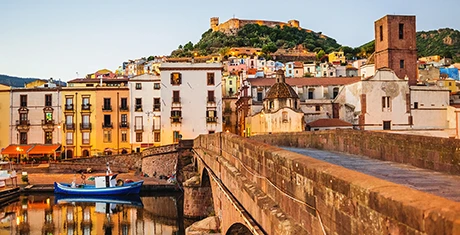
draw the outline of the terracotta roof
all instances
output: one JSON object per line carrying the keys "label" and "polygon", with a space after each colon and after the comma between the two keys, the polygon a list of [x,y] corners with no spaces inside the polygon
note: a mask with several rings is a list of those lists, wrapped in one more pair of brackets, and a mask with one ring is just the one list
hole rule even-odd
{"label": "terracotta roof", "polygon": [[308,125],[306,126],[315,127],[330,127],[347,126],[354,126],[350,123],[342,120],[340,119],[334,118],[332,119],[319,119],[306,124]]}
{"label": "terracotta roof", "polygon": [[[92,79],[88,78],[78,78],[68,81],[68,83],[89,83],[100,82],[100,78],[96,78]],[[105,82],[126,82],[129,80],[126,78],[103,78],[102,81]]]}
{"label": "terracotta roof", "polygon": [[267,100],[268,99],[281,98],[298,98],[298,96],[297,94],[290,85],[286,84],[288,83],[278,82],[280,83],[275,83],[275,84],[271,86],[266,95]]}
{"label": "terracotta roof", "polygon": [[[361,80],[361,77],[319,77],[315,78],[287,78],[286,83],[292,86],[320,86],[341,85],[345,85],[355,83]],[[253,86],[271,86],[275,84],[276,80],[271,78],[248,78],[247,81]]]}
{"label": "terracotta roof", "polygon": [[303,63],[301,62],[294,62],[294,68],[303,68]]}

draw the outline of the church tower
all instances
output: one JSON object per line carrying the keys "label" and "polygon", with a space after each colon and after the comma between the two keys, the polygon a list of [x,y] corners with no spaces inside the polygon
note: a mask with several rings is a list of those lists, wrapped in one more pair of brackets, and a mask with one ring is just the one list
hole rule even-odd
{"label": "church tower", "polygon": [[386,68],[392,69],[399,78],[404,80],[407,75],[410,85],[417,85],[417,60],[416,37],[416,16],[387,15],[375,22],[375,69]]}

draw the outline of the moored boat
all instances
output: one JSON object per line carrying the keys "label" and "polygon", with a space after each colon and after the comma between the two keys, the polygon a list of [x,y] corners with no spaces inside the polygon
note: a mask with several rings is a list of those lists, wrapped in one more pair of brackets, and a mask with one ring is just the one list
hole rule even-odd
{"label": "moored boat", "polygon": [[135,194],[139,194],[143,181],[138,181],[130,183],[125,183],[121,186],[115,186],[117,185],[106,187],[98,187],[95,185],[81,185],[77,187],[73,187],[72,184],[61,183],[55,182],[54,185],[54,193],[68,194],[87,195],[120,195]]}

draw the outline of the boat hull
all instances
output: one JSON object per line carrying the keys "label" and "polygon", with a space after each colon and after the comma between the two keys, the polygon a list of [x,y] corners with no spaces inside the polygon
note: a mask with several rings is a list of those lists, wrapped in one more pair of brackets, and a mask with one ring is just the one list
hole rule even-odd
{"label": "boat hull", "polygon": [[70,184],[61,183],[55,182],[54,185],[54,193],[62,194],[83,195],[122,195],[135,194],[139,194],[143,181],[139,181],[131,183],[126,183],[122,186],[99,188],[94,187],[94,185],[85,185],[82,187],[72,188]]}
{"label": "boat hull", "polygon": [[138,207],[143,207],[142,199],[137,195],[131,194],[133,195],[113,195],[109,196],[105,195],[85,195],[81,196],[79,195],[59,194],[55,194],[55,203],[58,204],[86,203],[104,203],[124,205],[128,205]]}

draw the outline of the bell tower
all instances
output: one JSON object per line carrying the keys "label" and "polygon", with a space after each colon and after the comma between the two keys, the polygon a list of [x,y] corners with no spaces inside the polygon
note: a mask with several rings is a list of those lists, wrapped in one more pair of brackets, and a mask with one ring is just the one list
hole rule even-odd
{"label": "bell tower", "polygon": [[417,59],[416,36],[416,16],[387,15],[374,22],[375,28],[375,69],[386,68],[392,69],[399,78],[404,80],[407,75],[409,85],[417,85]]}

